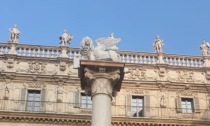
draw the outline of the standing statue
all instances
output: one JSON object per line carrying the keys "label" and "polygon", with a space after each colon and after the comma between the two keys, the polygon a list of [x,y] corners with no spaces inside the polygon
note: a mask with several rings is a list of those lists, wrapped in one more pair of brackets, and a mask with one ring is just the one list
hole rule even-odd
{"label": "standing statue", "polygon": [[114,38],[114,34],[113,33],[107,38],[100,38],[96,40],[97,47],[95,49],[90,38],[88,38],[89,40],[91,42],[85,42],[88,40],[86,40],[87,38],[84,38],[81,43],[81,53],[82,59],[99,60],[116,61],[120,61],[120,57],[119,54],[116,53],[117,48],[118,49],[116,45],[122,39],[118,38]]}
{"label": "standing statue", "polygon": [[160,107],[161,107],[165,108],[166,106],[166,100],[164,95],[161,95],[160,102]]}
{"label": "standing statue", "polygon": [[64,33],[58,38],[61,40],[60,43],[61,46],[67,46],[73,38],[74,37],[70,34],[68,34],[67,30],[64,30]]}
{"label": "standing statue", "polygon": [[163,40],[161,40],[159,34],[158,36],[157,34],[156,39],[153,45],[154,47],[155,52],[159,53],[164,51],[162,49],[162,48],[164,44],[163,45]]}
{"label": "standing statue", "polygon": [[95,57],[93,57],[93,50],[94,48],[92,39],[88,37],[85,37],[84,39],[83,37],[80,48],[81,59],[90,59],[88,60],[92,59],[91,60]]}
{"label": "standing statue", "polygon": [[14,25],[14,27],[9,29],[10,33],[10,37],[9,42],[12,43],[18,43],[19,36],[21,32],[18,30],[16,25]]}
{"label": "standing statue", "polygon": [[208,49],[210,48],[210,44],[207,42],[206,42],[205,38],[200,46],[200,48],[202,52],[202,56],[208,56],[209,54]]}
{"label": "standing statue", "polygon": [[9,99],[9,89],[6,85],[4,92],[4,100],[5,100]]}

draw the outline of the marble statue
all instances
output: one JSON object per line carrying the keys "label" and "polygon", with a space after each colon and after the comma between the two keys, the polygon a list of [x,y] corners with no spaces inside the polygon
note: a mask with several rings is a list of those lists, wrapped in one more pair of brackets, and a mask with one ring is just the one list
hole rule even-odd
{"label": "marble statue", "polygon": [[202,52],[202,56],[208,56],[209,54],[208,50],[210,46],[210,44],[207,42],[206,42],[205,38],[200,46],[200,48]]}
{"label": "marble statue", "polygon": [[4,99],[8,99],[9,97],[9,88],[7,87],[5,87],[4,95]]}
{"label": "marble statue", "polygon": [[67,46],[73,38],[73,36],[69,34],[68,34],[67,30],[64,30],[64,33],[59,37],[60,41],[60,45],[63,46]]}
{"label": "marble statue", "polygon": [[18,43],[19,37],[19,36],[21,32],[18,30],[16,25],[14,25],[14,27],[9,29],[10,33],[10,37],[9,42],[12,43]]}
{"label": "marble statue", "polygon": [[118,41],[119,43],[121,39],[119,38],[114,38],[114,33],[113,33],[107,38],[100,38],[96,40],[96,45],[97,45],[94,49],[93,43],[92,45],[92,41],[88,36],[88,38],[86,37],[82,40],[81,45],[81,57],[82,59],[99,60],[116,61],[120,61],[120,57],[119,54],[116,53],[117,48],[118,49],[116,45],[117,45]]}
{"label": "marble statue", "polygon": [[88,37],[85,37],[84,39],[83,37],[80,48],[81,59],[90,59],[88,60],[93,59],[94,59],[93,54],[93,50],[94,48],[92,39]]}
{"label": "marble statue", "polygon": [[164,95],[162,95],[160,99],[160,107],[164,107],[165,109],[166,105],[166,100]]}
{"label": "marble statue", "polygon": [[157,34],[156,39],[153,45],[154,47],[155,52],[159,53],[163,52],[162,48],[164,44],[163,45],[163,40],[161,40],[159,34],[158,36]]}

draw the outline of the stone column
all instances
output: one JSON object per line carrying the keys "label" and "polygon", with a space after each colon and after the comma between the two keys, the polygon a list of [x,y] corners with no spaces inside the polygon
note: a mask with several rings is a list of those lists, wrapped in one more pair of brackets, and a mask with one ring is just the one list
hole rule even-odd
{"label": "stone column", "polygon": [[[82,89],[84,89],[89,96],[90,94],[93,103],[92,114],[92,121],[91,126],[111,126],[111,105],[112,97],[116,95],[116,92],[120,90],[123,77],[123,72],[124,64],[122,63],[117,64],[114,62],[110,63],[112,62],[92,61],[84,61],[84,60],[80,62],[81,82]],[[116,66],[114,65],[118,65],[118,67]]]}

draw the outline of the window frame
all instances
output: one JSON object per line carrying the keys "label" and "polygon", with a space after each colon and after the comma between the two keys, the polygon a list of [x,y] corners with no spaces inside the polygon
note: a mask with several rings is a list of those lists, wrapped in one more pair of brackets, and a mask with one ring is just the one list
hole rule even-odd
{"label": "window frame", "polygon": [[[200,113],[201,111],[200,107],[199,98],[198,96],[187,96],[189,97],[181,96],[177,96],[176,101],[176,109],[178,113],[189,114],[196,113]],[[183,108],[182,103],[183,99],[186,100],[184,99],[189,99],[187,100],[191,99],[191,108],[192,112],[189,111],[189,113],[186,109],[187,109],[189,108]],[[185,109],[187,111],[184,112],[183,110]],[[189,103],[188,104],[189,106]]]}
{"label": "window frame", "polygon": [[[80,108],[87,109],[92,109],[92,103],[91,96],[86,95],[84,92],[80,92]],[[82,102],[85,101],[84,103]]]}
{"label": "window frame", "polygon": [[[26,103],[26,109],[24,110],[31,112],[40,112],[41,110],[41,96],[42,98],[41,94],[42,96],[42,91],[40,90],[29,89],[27,90]],[[30,96],[29,95],[31,94],[35,95],[39,94],[39,99],[37,102],[36,99],[38,97],[34,96],[33,95],[33,100],[31,101],[29,100]],[[32,106],[28,106],[30,105],[28,104],[32,104]],[[29,109],[29,107],[33,108],[31,109]],[[38,108],[38,110],[34,110],[37,108]],[[38,105],[38,107],[35,106]],[[32,92],[34,93],[29,93]]]}
{"label": "window frame", "polygon": [[[144,101],[145,97],[144,99],[145,96],[137,95],[131,95],[131,106],[130,110],[131,108],[131,113],[132,117],[144,117],[144,113],[145,103],[145,99]],[[135,105],[132,104],[136,103],[135,104]],[[139,101],[139,106],[138,104]],[[137,110],[134,110],[135,109]]]}
{"label": "window frame", "polygon": [[182,97],[181,100],[181,105],[182,113],[194,113],[195,112],[194,103],[194,99],[192,98],[186,98]]}

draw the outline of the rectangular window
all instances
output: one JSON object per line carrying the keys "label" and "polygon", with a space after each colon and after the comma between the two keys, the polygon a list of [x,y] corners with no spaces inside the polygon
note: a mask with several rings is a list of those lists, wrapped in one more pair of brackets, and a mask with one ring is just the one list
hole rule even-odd
{"label": "rectangular window", "polygon": [[135,117],[143,117],[143,109],[144,105],[143,107],[144,103],[144,99],[143,96],[132,96],[132,100],[131,103],[132,101],[131,106],[132,116]]}
{"label": "rectangular window", "polygon": [[40,104],[41,98],[41,91],[39,90],[28,90],[27,101],[27,109],[26,107],[27,111],[37,112],[40,111],[41,102]]}
{"label": "rectangular window", "polygon": [[193,103],[193,99],[191,98],[181,98],[181,101],[182,113],[193,113],[194,112],[193,109],[194,111]]}
{"label": "rectangular window", "polygon": [[86,95],[85,93],[81,93],[81,108],[87,108],[91,109],[92,108],[92,104],[91,97]]}

